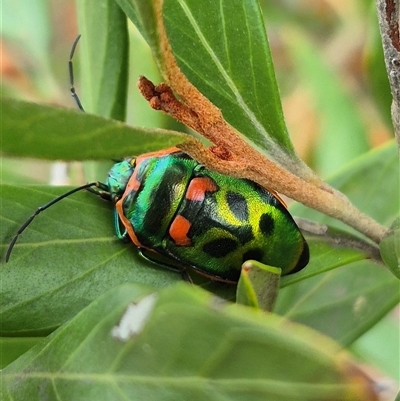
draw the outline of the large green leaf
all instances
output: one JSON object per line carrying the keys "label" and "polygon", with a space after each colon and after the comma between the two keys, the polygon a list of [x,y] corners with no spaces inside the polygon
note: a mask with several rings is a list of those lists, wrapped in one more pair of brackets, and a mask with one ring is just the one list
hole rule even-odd
{"label": "large green leaf", "polygon": [[0,369],[2,369],[8,365],[39,342],[43,338],[39,337],[20,337],[16,338],[8,337],[0,337],[0,351],[1,355],[0,362]]}
{"label": "large green leaf", "polygon": [[[311,261],[309,266],[299,274],[310,278],[297,283],[295,276],[282,278],[282,286],[290,284],[280,292],[275,311],[297,321],[319,330],[345,345],[351,343],[380,320],[386,313],[400,302],[400,282],[385,268],[358,258],[355,250],[349,252],[347,256],[341,251],[327,248],[325,254],[314,253],[313,239],[310,240],[311,250]],[[393,143],[368,154],[351,163],[329,182],[344,193],[362,210],[383,224],[389,225],[399,211],[399,184],[398,157],[395,144]],[[308,210],[297,204],[292,210],[294,214],[330,225],[339,225],[335,221],[314,211]],[[317,239],[316,248],[322,251],[320,243]],[[336,270],[328,269],[334,263]],[[316,272],[322,273],[327,272],[313,277]]]}
{"label": "large green leaf", "polygon": [[[333,338],[342,344],[347,346],[368,330],[400,302],[399,281],[389,272],[382,267],[367,261],[357,262],[344,264],[339,268],[284,288],[280,291],[274,311],[289,318],[294,321],[307,325]],[[340,259],[340,251],[336,256]]]}
{"label": "large green leaf", "polygon": [[253,141],[256,146],[262,149],[270,149],[275,147],[274,139],[288,152],[293,151],[284,121],[281,103],[262,15],[257,1],[224,0],[220,2],[209,1],[200,3],[194,0],[165,0],[163,10],[167,33],[172,49],[180,67],[189,80],[223,111],[225,119]]}
{"label": "large green leaf", "polygon": [[351,351],[367,363],[379,369],[379,371],[389,376],[397,382],[400,376],[400,367],[399,360],[396,356],[400,355],[399,328],[398,317],[395,309],[394,313],[389,314],[372,328],[351,345]]}
{"label": "large green leaf", "polygon": [[[14,336],[47,334],[80,311],[84,307],[106,290],[125,282],[139,283],[154,287],[164,287],[182,279],[181,274],[150,262],[140,256],[132,243],[125,244],[116,238],[114,230],[112,205],[89,193],[78,193],[67,198],[40,214],[20,236],[14,248],[8,263],[1,265],[0,307],[1,335]],[[65,192],[67,188],[42,186],[18,187],[2,185],[1,232],[1,258],[4,263],[7,248],[21,224],[39,207]],[[200,283],[224,298],[234,299],[235,286],[227,286],[200,280]]]}
{"label": "large green leaf", "polygon": [[[40,335],[51,331],[70,318],[94,299],[108,289],[125,282],[143,283],[156,287],[161,287],[181,279],[180,275],[154,265],[139,257],[133,244],[124,244],[114,236],[112,205],[87,192],[69,197],[42,213],[21,236],[14,249],[9,262],[1,266],[2,281],[0,318],[2,323],[1,328],[3,335]],[[37,207],[48,202],[61,193],[65,192],[65,188],[43,187],[15,187],[2,185],[2,260],[4,261],[5,251],[19,225],[31,215]]]}
{"label": "large green leaf", "polygon": [[92,113],[111,118],[124,121],[126,112],[126,100],[128,84],[128,37],[126,17],[114,0],[87,0],[83,2],[77,2],[79,21],[79,28],[82,35],[81,44],[82,49],[81,66],[82,75],[81,79],[82,93],[81,100],[86,110]]}
{"label": "large green leaf", "polygon": [[[399,214],[400,182],[399,177],[400,173],[398,168],[399,164],[399,158],[396,145],[393,141],[371,151],[348,164],[328,179],[328,183],[346,195],[350,200],[354,204],[364,213],[370,216],[388,228]],[[298,204],[292,208],[293,213],[298,216],[322,223],[332,225],[347,231],[352,231],[346,225],[334,219]]]}
{"label": "large green leaf", "polygon": [[1,104],[2,112],[2,153],[12,156],[43,158],[53,160],[59,159],[66,160],[84,160],[121,158],[130,155],[136,155],[171,146],[184,141],[184,135],[171,131],[130,127],[120,122],[106,119],[78,111],[2,98]]}
{"label": "large green leaf", "polygon": [[[351,359],[329,340],[303,327],[291,324],[280,318],[235,305],[225,305],[201,290],[181,285],[143,298],[147,290],[131,285],[126,285],[106,293],[71,321],[2,371],[2,392],[4,401],[34,399],[40,390],[41,398],[80,400],[89,398],[99,400],[121,399],[154,400],[259,400],[272,399],[276,401],[376,400],[371,387]],[[121,315],[129,304],[129,312],[120,323]],[[119,323],[119,339],[115,337],[117,331],[115,326]]]}
{"label": "large green leaf", "polygon": [[159,40],[157,33],[153,1],[129,0],[116,0],[129,19],[133,22],[151,48],[158,64],[161,60]]}

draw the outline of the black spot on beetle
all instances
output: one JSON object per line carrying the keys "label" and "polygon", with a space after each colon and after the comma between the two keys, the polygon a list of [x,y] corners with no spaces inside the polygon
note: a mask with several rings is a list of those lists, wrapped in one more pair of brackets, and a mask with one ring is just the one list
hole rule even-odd
{"label": "black spot on beetle", "polygon": [[245,197],[240,194],[235,192],[229,191],[226,196],[226,199],[229,207],[232,212],[238,220],[243,221],[247,221],[249,217],[249,214],[247,202]]}
{"label": "black spot on beetle", "polygon": [[255,238],[253,232],[253,230],[251,226],[247,226],[243,227],[240,227],[240,228],[236,234],[238,239],[240,242],[243,245],[251,241]]}
{"label": "black spot on beetle", "polygon": [[273,235],[274,227],[274,221],[272,217],[269,213],[264,213],[261,217],[259,223],[259,227],[261,231],[265,236],[269,236]]}
{"label": "black spot on beetle", "polygon": [[230,238],[221,238],[219,239],[213,240],[207,243],[203,247],[203,251],[212,257],[216,258],[220,258],[224,257],[233,251],[237,249],[237,242]]}
{"label": "black spot on beetle", "polygon": [[257,248],[253,249],[252,249],[244,253],[242,259],[242,263],[243,263],[248,260],[252,260],[261,261],[264,255],[264,253],[261,249]]}

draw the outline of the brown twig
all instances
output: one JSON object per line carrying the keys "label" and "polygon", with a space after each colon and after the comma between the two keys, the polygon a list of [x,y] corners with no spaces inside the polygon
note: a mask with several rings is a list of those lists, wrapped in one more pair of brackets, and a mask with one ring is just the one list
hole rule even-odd
{"label": "brown twig", "polygon": [[[307,176],[307,179],[301,178],[265,157],[250,146],[233,127],[225,121],[220,110],[214,105],[191,84],[179,68],[170,47],[163,23],[162,10],[162,1],[156,1],[155,6],[158,32],[161,48],[163,75],[173,90],[165,84],[155,86],[149,81],[142,77],[139,82],[139,87],[151,106],[161,110],[181,121],[207,138],[214,146],[212,151],[193,138],[188,139],[185,143],[180,145],[183,150],[203,164],[219,172],[242,178],[248,178],[271,190],[277,191],[321,212],[344,222],[378,243],[384,235],[387,229],[359,211],[344,195],[330,187],[314,175]],[[220,156],[226,152],[226,156]],[[179,99],[174,94],[178,95]]]}

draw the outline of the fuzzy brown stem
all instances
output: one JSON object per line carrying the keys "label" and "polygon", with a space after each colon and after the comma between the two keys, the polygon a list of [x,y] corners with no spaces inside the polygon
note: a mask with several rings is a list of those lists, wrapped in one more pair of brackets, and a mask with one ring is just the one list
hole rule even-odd
{"label": "fuzzy brown stem", "polygon": [[[248,178],[258,183],[265,188],[271,188],[292,198],[312,208],[330,216],[339,219],[363,234],[378,244],[388,229],[379,224],[371,218],[360,211],[343,195],[339,196],[334,192],[330,192],[315,186],[307,182],[276,165],[263,156],[257,153],[258,161],[258,168],[253,164],[249,165],[245,160],[223,161],[214,155],[198,141],[193,138],[178,146],[191,156],[208,167],[221,173],[228,174],[241,178]],[[255,152],[251,147],[251,152]],[[264,173],[268,170],[268,174]]]}
{"label": "fuzzy brown stem", "polygon": [[[372,219],[362,213],[350,203],[344,195],[330,187],[316,176],[308,177],[307,182],[269,160],[255,150],[240,136],[238,132],[225,121],[220,110],[214,105],[191,84],[180,70],[170,47],[163,22],[162,9],[163,0],[155,1],[157,27],[161,49],[163,73],[164,77],[178,95],[182,101],[168,99],[174,107],[167,104],[164,111],[168,113],[172,108],[175,117],[179,118],[206,138],[220,149],[225,149],[229,151],[229,160],[223,160],[211,152],[197,141],[192,139],[182,145],[182,149],[200,162],[217,171],[238,177],[249,178],[263,186],[280,192],[310,207],[344,222],[378,243],[386,232],[386,228],[380,225]],[[160,101],[157,105],[164,103]]]}

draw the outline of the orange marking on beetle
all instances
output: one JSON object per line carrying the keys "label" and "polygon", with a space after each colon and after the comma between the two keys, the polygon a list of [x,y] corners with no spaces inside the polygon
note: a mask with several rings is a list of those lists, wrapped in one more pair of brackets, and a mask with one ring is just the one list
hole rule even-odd
{"label": "orange marking on beetle", "polygon": [[268,191],[277,198],[280,202],[286,209],[288,208],[286,203],[276,191],[271,189],[267,188]]}
{"label": "orange marking on beetle", "polygon": [[191,241],[188,235],[189,230],[191,226],[191,222],[181,215],[177,215],[170,225],[169,234],[177,246],[187,246],[191,245]]}
{"label": "orange marking on beetle", "polygon": [[138,165],[139,163],[145,159],[152,157],[159,157],[167,155],[178,152],[182,152],[179,148],[175,147],[171,147],[171,148],[164,149],[140,155],[136,160],[136,164]]}
{"label": "orange marking on beetle", "polygon": [[115,206],[117,210],[120,219],[127,231],[129,236],[134,244],[138,247],[143,247],[136,235],[129,220],[126,217],[123,212],[123,208],[122,205],[124,197],[122,197],[116,204]]}
{"label": "orange marking on beetle", "polygon": [[198,178],[193,178],[190,182],[185,195],[185,198],[191,201],[203,201],[205,197],[205,192],[214,192],[218,189],[216,185],[213,180],[207,177],[196,177]]}
{"label": "orange marking on beetle", "polygon": [[136,192],[139,190],[141,183],[141,182],[137,180],[137,171],[136,169],[134,173],[129,180],[125,191],[128,191],[129,194],[132,191]]}
{"label": "orange marking on beetle", "polygon": [[130,222],[124,214],[123,207],[123,202],[126,196],[133,191],[137,192],[140,187],[141,183],[137,178],[138,169],[137,167],[145,160],[152,157],[159,157],[171,154],[177,152],[181,150],[175,147],[170,148],[161,150],[140,155],[135,160],[135,168],[133,173],[127,185],[124,193],[122,197],[117,202],[115,206],[117,210],[120,220],[126,229],[130,238],[135,245],[140,248],[146,249],[150,251],[155,251],[150,248],[143,246],[138,239],[136,235]]}
{"label": "orange marking on beetle", "polygon": [[137,178],[138,168],[142,162],[149,158],[160,157],[174,153],[179,152],[181,150],[175,147],[170,148],[161,150],[147,153],[139,156],[135,159],[135,167],[132,175],[128,182],[125,191],[125,195],[128,191],[130,193],[132,190],[136,192],[139,190],[141,183]]}

